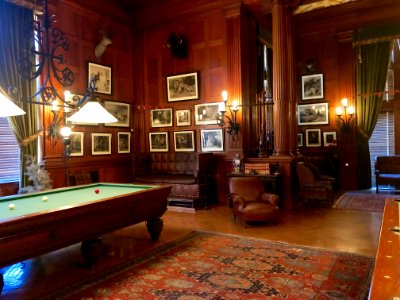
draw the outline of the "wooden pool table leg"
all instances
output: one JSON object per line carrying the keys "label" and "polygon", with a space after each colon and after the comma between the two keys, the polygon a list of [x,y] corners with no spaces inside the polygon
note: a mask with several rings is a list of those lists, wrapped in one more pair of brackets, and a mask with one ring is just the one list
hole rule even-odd
{"label": "wooden pool table leg", "polygon": [[81,243],[81,251],[85,261],[85,266],[90,268],[91,267],[95,265],[100,258],[103,252],[104,246],[100,238],[93,238],[95,239],[86,240]]}
{"label": "wooden pool table leg", "polygon": [[163,228],[163,220],[160,218],[152,218],[154,219],[149,219],[146,224],[147,228],[148,231],[153,241],[158,239],[160,235]]}

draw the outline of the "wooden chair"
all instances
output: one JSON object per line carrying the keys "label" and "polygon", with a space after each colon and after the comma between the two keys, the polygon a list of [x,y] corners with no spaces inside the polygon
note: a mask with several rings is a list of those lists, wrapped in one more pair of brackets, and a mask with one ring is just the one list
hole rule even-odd
{"label": "wooden chair", "polygon": [[267,193],[264,190],[264,186],[257,177],[233,177],[229,179],[229,189],[233,204],[233,213],[235,218],[238,217],[246,222],[246,224],[254,222],[276,222],[278,217],[279,211],[278,204],[279,200],[279,196],[275,194]]}
{"label": "wooden chair", "polygon": [[333,203],[333,188],[335,179],[331,177],[327,177],[321,178],[318,173],[305,163],[304,162],[300,162],[296,165],[296,169],[300,187],[300,195],[305,202],[310,201],[332,205]]}

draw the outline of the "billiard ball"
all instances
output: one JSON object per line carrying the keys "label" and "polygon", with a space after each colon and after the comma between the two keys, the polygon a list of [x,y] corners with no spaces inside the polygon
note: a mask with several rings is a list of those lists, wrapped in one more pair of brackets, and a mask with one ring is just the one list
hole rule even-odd
{"label": "billiard ball", "polygon": [[96,189],[95,192],[97,194],[100,192],[99,189]]}
{"label": "billiard ball", "polygon": [[15,205],[13,204],[9,204],[8,207],[10,210],[14,210],[15,209]]}
{"label": "billiard ball", "polygon": [[48,198],[49,197],[46,196],[42,197],[42,201],[45,202],[49,201],[48,200]]}

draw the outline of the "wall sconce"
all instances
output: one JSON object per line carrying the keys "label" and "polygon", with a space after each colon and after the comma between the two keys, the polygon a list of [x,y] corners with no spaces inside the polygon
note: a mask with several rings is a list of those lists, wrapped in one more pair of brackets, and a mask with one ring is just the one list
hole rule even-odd
{"label": "wall sconce", "polygon": [[[87,109],[90,100],[95,99],[96,85],[99,79],[99,74],[94,75],[91,79],[86,93],[83,98],[78,101],[72,101],[70,92],[66,91],[63,97],[59,92],[58,86],[66,88],[72,85],[74,81],[74,75],[71,69],[62,65],[66,62],[62,53],[59,53],[59,49],[68,50],[69,46],[68,39],[64,33],[58,28],[53,26],[55,22],[55,16],[49,15],[48,8],[48,0],[43,0],[43,13],[34,21],[33,28],[26,28],[26,32],[33,32],[33,37],[29,36],[25,37],[28,41],[35,40],[39,49],[33,47],[27,49],[26,54],[17,60],[18,71],[22,78],[29,81],[36,80],[39,76],[42,83],[35,94],[28,98],[20,101],[29,103],[33,105],[51,106],[51,110],[53,118],[49,127],[49,136],[57,141],[59,124],[65,119],[61,117],[67,113],[73,117],[75,122],[82,122],[95,124],[102,123],[110,123],[119,121],[113,115],[108,112],[98,103],[98,107],[104,109],[102,114],[93,111],[88,115],[95,116],[89,120],[87,114],[80,113],[83,109]],[[15,108],[15,104],[2,93],[0,95],[0,102],[2,109],[0,116],[6,117],[24,114],[23,110]],[[38,57],[38,64],[32,65],[29,57],[34,56]],[[15,89],[10,89],[16,94],[19,92]]]}
{"label": "wall sconce", "polygon": [[348,99],[344,97],[341,101],[342,107],[336,107],[337,123],[338,127],[343,131],[348,131],[353,127],[355,126],[355,110],[354,106],[348,106]]}
{"label": "wall sconce", "polygon": [[[239,107],[238,102],[237,100],[233,100],[231,105],[227,105],[228,97],[228,93],[224,90],[221,95],[222,95],[223,102],[219,104],[219,113],[217,118],[217,122],[219,126],[224,127],[226,120],[225,122],[225,118],[229,124],[229,129],[228,127],[227,131],[232,137],[234,142],[235,140],[235,136],[238,134],[239,130],[239,125],[236,121],[237,112],[239,111]],[[230,115],[230,116],[226,114],[227,112],[227,108],[229,109]]]}

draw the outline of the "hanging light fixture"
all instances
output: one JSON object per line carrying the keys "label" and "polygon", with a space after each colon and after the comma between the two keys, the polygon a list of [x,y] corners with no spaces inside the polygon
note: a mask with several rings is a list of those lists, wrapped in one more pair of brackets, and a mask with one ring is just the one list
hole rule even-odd
{"label": "hanging light fixture", "polygon": [[[55,17],[49,15],[48,8],[48,0],[43,0],[43,6],[42,21],[38,20],[40,16],[36,16],[33,27],[33,37],[28,37],[34,41],[35,46],[31,45],[30,51],[29,55],[20,58],[17,63],[18,72],[23,78],[31,81],[36,79],[40,76],[43,83],[36,93],[24,101],[32,104],[47,105],[52,106],[53,120],[49,127],[50,136],[56,134],[58,125],[60,122],[60,116],[73,115],[68,119],[83,123],[110,123],[117,122],[117,119],[98,103],[93,105],[92,103],[86,108],[87,104],[92,102],[86,102],[98,98],[94,96],[96,89],[96,84],[99,79],[99,75],[95,75],[89,83],[87,91],[82,99],[78,104],[70,101],[70,92],[65,90],[65,95],[60,94],[55,87],[55,81],[65,89],[72,85],[74,81],[74,75],[70,68],[61,66],[67,62],[60,50],[69,50],[68,37],[58,28],[52,26],[55,21]],[[36,64],[31,61],[32,54],[37,57]],[[96,107],[96,111],[85,112],[94,107]],[[8,116],[12,114],[2,112]],[[80,112],[84,108],[84,112]]]}
{"label": "hanging light fixture", "polygon": [[0,106],[1,108],[0,113],[0,117],[5,117],[21,115],[25,114],[25,112],[19,107],[15,104],[7,97],[1,92],[0,93]]}

